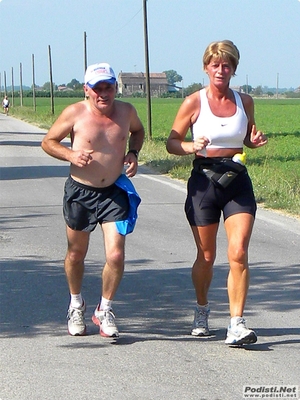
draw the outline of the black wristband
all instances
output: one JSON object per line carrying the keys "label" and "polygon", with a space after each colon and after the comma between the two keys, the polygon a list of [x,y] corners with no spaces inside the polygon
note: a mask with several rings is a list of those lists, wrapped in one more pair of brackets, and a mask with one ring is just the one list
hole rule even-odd
{"label": "black wristband", "polygon": [[132,149],[133,150],[129,150],[127,154],[132,153],[134,154],[137,159],[138,159],[138,154],[140,153],[136,150]]}

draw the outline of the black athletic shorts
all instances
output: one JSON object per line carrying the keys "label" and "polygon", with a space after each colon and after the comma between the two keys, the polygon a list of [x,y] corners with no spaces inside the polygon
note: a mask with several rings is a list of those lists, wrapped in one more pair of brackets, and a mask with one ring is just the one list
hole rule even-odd
{"label": "black athletic shorts", "polygon": [[123,190],[114,184],[108,187],[102,188],[96,188],[85,185],[76,181],[71,176],[70,175],[65,183],[63,205],[63,212],[66,223],[71,229],[88,232],[92,232],[96,227],[98,223],[101,224],[106,222],[110,222],[126,220],[129,212],[129,205],[128,194]]}
{"label": "black athletic shorts", "polygon": [[222,211],[224,220],[232,215],[240,213],[248,213],[255,217],[257,207],[253,190],[252,183],[246,169],[239,173],[232,183],[226,188],[220,188],[214,185],[210,179],[203,174],[193,170],[189,179],[187,187],[187,198],[185,204],[185,210],[186,216],[191,226],[205,226],[219,222]]}

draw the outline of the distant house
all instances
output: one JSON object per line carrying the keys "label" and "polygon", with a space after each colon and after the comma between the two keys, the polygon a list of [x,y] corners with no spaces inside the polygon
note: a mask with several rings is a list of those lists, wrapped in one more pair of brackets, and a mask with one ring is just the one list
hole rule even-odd
{"label": "distant house", "polygon": [[243,92],[242,87],[240,86],[230,86],[231,89],[236,91],[239,92]]}
{"label": "distant house", "polygon": [[57,87],[57,90],[62,92],[63,91],[73,91],[73,89],[68,87],[65,85],[61,85]]}
{"label": "distant house", "polygon": [[[126,73],[121,71],[118,76],[118,81],[119,93],[125,97],[129,97],[133,95],[139,95],[143,96],[146,92],[146,76],[143,72],[137,73]],[[168,92],[169,85],[168,84],[167,78],[165,73],[150,73],[150,89],[151,97],[160,97],[164,93]]]}

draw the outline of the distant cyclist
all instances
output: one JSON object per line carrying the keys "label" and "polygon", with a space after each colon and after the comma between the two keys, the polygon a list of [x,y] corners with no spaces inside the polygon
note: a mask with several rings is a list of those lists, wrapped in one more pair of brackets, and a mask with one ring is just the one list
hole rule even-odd
{"label": "distant cyclist", "polygon": [[5,96],[2,102],[3,109],[5,114],[8,115],[10,103],[7,96]]}

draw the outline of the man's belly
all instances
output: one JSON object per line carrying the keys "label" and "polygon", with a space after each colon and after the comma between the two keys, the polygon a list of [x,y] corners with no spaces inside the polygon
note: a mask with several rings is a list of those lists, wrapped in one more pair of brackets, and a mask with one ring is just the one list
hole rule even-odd
{"label": "man's belly", "polygon": [[91,161],[88,165],[81,168],[71,164],[70,169],[70,173],[73,179],[79,182],[92,187],[106,187],[112,185],[119,177],[123,170],[123,163],[118,163],[116,162],[109,165],[102,165],[95,161]]}

